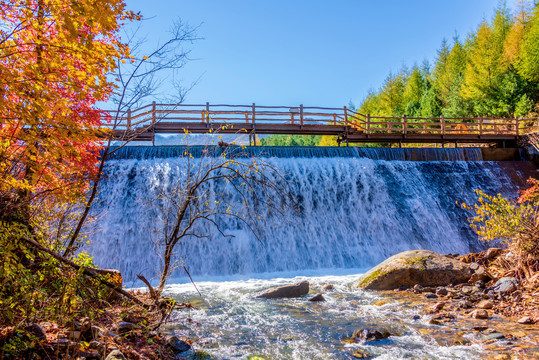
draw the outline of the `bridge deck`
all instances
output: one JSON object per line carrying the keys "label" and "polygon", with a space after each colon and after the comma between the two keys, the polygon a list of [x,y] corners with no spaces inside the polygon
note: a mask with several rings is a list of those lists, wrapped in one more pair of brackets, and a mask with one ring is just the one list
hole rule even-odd
{"label": "bridge deck", "polygon": [[136,110],[117,113],[110,125],[117,140],[153,141],[155,134],[180,133],[194,133],[247,134],[251,136],[257,134],[328,135],[337,136],[337,142],[375,142],[390,143],[397,142],[420,143],[442,143],[447,142],[470,143],[492,143],[496,144],[515,143],[519,136],[537,130],[538,119],[494,118],[451,118],[379,117],[361,114],[346,108],[305,107],[301,105],[297,107],[241,105],[184,105],[157,104],[153,103]]}

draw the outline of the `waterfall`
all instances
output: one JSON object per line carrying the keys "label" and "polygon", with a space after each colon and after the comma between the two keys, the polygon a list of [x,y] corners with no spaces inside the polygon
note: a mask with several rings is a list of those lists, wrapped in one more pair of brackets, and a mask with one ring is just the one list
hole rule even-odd
{"label": "waterfall", "polygon": [[[245,148],[249,156],[259,156],[278,169],[288,181],[299,210],[289,210],[284,218],[268,212],[259,240],[239,221],[225,217],[218,219],[225,233],[234,237],[225,237],[201,223],[194,231],[209,237],[200,238],[189,236],[183,239],[175,251],[192,275],[207,276],[334,268],[367,268],[398,252],[411,249],[428,249],[443,253],[464,253],[484,248],[467,224],[467,214],[456,202],[475,203],[474,189],[478,188],[487,193],[514,196],[527,177],[535,168],[529,162],[481,162],[481,151],[477,149],[386,149],[345,147],[337,148],[258,148]],[[127,281],[140,273],[151,279],[159,269],[160,258],[156,253],[154,243],[161,236],[163,214],[158,202],[152,201],[161,188],[172,186],[184,177],[187,161],[184,155],[185,147],[127,147],[120,149],[108,163],[93,213],[99,220],[90,234],[89,252],[94,256],[97,265],[119,269]],[[216,146],[209,150],[193,147],[192,152],[197,162],[224,151]],[[237,200],[229,189],[218,184],[208,184],[218,199],[222,197],[232,202]],[[404,161],[412,157],[432,161]]]}

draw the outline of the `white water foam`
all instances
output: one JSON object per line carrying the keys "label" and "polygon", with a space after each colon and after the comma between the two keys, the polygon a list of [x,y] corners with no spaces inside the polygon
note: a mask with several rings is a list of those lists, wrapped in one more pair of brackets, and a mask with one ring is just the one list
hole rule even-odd
{"label": "white water foam", "polygon": [[[208,238],[185,237],[177,247],[177,257],[182,260],[196,280],[218,276],[248,276],[270,272],[297,271],[312,269],[366,268],[398,252],[411,249],[429,249],[443,253],[463,253],[483,248],[466,223],[466,214],[455,201],[473,203],[476,197],[472,189],[479,188],[489,193],[516,194],[517,185],[513,180],[517,171],[510,173],[495,162],[423,162],[385,161],[354,157],[294,158],[265,158],[288,179],[300,208],[299,212],[289,211],[285,220],[267,211],[261,242],[257,240],[249,230],[239,222],[229,218],[220,218],[225,233],[235,237],[227,238],[201,224],[194,230]],[[93,214],[101,217],[99,229],[91,235],[90,250],[99,266],[119,268],[126,280],[134,279],[137,273],[152,278],[159,270],[160,258],[156,253],[152,241],[161,235],[163,216],[158,202],[150,202],[163,187],[170,187],[185,177],[186,159],[181,158],[123,159],[109,161],[105,179],[100,187],[99,202]],[[233,192],[221,184],[209,184],[209,190],[231,202],[235,201]],[[183,270],[177,270],[172,277],[185,278]]]}

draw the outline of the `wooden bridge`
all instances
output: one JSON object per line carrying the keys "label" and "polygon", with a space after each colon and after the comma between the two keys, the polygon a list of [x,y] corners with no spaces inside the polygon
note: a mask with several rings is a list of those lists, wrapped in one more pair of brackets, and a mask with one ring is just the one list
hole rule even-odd
{"label": "wooden bridge", "polygon": [[300,105],[296,107],[278,106],[205,104],[201,105],[185,105],[157,104],[155,102],[135,110],[128,110],[124,112],[108,112],[112,120],[108,126],[113,130],[115,140],[155,141],[155,134],[190,133],[248,134],[250,142],[256,144],[256,134],[329,135],[337,136],[338,143],[455,143],[484,143],[502,147],[514,147],[521,135],[539,131],[539,119],[499,118],[484,117],[474,118],[451,118],[388,117],[364,115],[347,108],[307,107]]}

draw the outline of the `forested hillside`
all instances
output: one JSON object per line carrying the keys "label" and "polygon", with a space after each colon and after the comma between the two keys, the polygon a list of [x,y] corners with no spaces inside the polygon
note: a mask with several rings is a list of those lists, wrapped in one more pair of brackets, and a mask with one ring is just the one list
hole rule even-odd
{"label": "forested hillside", "polygon": [[[381,116],[438,117],[476,117],[480,116],[513,117],[537,116],[539,97],[539,5],[531,6],[530,1],[522,0],[513,11],[504,6],[498,8],[491,20],[481,22],[477,29],[463,39],[456,37],[452,41],[443,40],[436,58],[432,64],[425,60],[422,65],[415,65],[410,68],[404,67],[399,72],[389,74],[380,88],[370,92],[357,108],[358,113]],[[263,143],[267,145],[300,145],[293,142],[294,137],[275,136],[264,139]],[[310,139],[318,145],[332,145],[336,143],[324,138]]]}

